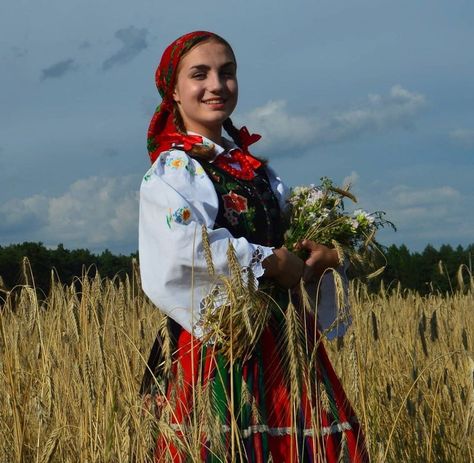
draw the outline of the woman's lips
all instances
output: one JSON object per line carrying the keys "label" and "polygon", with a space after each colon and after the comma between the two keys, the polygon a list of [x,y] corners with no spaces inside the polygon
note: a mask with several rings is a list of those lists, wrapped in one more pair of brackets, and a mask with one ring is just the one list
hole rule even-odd
{"label": "woman's lips", "polygon": [[213,99],[203,100],[203,103],[215,109],[220,109],[224,108],[226,100],[219,98],[215,98],[217,99]]}

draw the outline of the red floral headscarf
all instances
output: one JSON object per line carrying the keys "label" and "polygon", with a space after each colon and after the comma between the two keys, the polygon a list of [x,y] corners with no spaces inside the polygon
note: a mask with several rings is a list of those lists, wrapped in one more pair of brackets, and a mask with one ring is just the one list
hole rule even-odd
{"label": "red floral headscarf", "polygon": [[[162,99],[161,103],[157,108],[151,120],[148,131],[147,140],[148,151],[152,163],[157,159],[160,153],[167,150],[176,142],[183,143],[183,138],[178,132],[173,120],[173,93],[176,82],[178,64],[183,56],[187,52],[198,43],[213,38],[215,38],[224,43],[228,43],[219,36],[213,33],[205,31],[196,31],[183,35],[170,44],[165,50],[155,74],[155,82]],[[185,141],[185,149],[190,149],[193,144],[202,142],[202,138],[189,136]]]}

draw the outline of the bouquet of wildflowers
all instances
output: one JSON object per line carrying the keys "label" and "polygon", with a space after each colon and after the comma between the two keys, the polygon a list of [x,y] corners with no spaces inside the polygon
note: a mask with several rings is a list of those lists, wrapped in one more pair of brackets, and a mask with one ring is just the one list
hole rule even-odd
{"label": "bouquet of wildflowers", "polygon": [[[369,213],[357,208],[351,215],[344,210],[344,199],[348,198],[357,203],[356,197],[349,191],[351,187],[337,188],[330,179],[323,177],[319,186],[312,185],[295,187],[292,191],[288,200],[290,207],[289,227],[285,234],[285,246],[292,251],[296,243],[306,239],[337,249],[341,262],[346,256],[352,264],[361,264],[367,261],[371,251],[379,250],[378,244],[375,239],[375,234],[378,229],[388,225],[395,229],[394,224],[384,218],[385,213],[381,211]],[[369,277],[375,276],[383,271],[383,267],[372,273]]]}

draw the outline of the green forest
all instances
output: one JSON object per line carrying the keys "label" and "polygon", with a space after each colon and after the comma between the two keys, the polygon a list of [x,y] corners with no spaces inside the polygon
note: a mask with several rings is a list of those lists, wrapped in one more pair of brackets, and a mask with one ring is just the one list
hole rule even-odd
{"label": "green forest", "polygon": [[[26,257],[32,269],[36,288],[46,295],[48,293],[52,277],[70,285],[74,278],[87,274],[93,277],[98,270],[101,277],[123,277],[132,272],[132,259],[138,259],[138,254],[122,255],[115,255],[108,250],[95,254],[86,249],[67,250],[61,243],[54,249],[49,249],[40,242],[23,242],[25,243],[0,246],[0,287],[10,289],[17,285],[25,283],[25,272],[23,268]],[[384,249],[386,268],[382,274],[369,282],[369,288],[375,291],[379,289],[382,280],[387,289],[400,283],[403,288],[415,290],[423,295],[432,292],[453,292],[457,287],[458,271],[462,265],[465,272],[472,272],[472,259],[474,255],[474,243],[466,247],[443,245],[438,249],[428,244],[422,252],[412,252],[404,245],[392,245]]]}

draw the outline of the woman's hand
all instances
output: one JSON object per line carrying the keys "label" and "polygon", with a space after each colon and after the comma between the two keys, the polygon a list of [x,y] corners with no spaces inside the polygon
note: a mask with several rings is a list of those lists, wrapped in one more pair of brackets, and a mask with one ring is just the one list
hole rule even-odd
{"label": "woman's hand", "polygon": [[166,403],[166,397],[160,394],[146,394],[143,398],[143,407],[142,412],[144,417],[148,412],[154,415],[156,419],[159,419],[162,411]]}
{"label": "woman's hand", "polygon": [[306,260],[303,275],[304,282],[314,281],[318,281],[321,277],[326,269],[331,268],[335,268],[339,266],[339,257],[336,249],[331,249],[324,245],[322,245],[310,240],[303,240],[294,247],[298,250],[305,249],[309,250],[309,256]]}
{"label": "woman's hand", "polygon": [[265,276],[273,279],[280,285],[286,288],[292,288],[297,285],[303,276],[304,265],[304,261],[284,247],[280,247],[282,248],[274,249],[273,254],[265,259],[262,263],[265,270]]}

